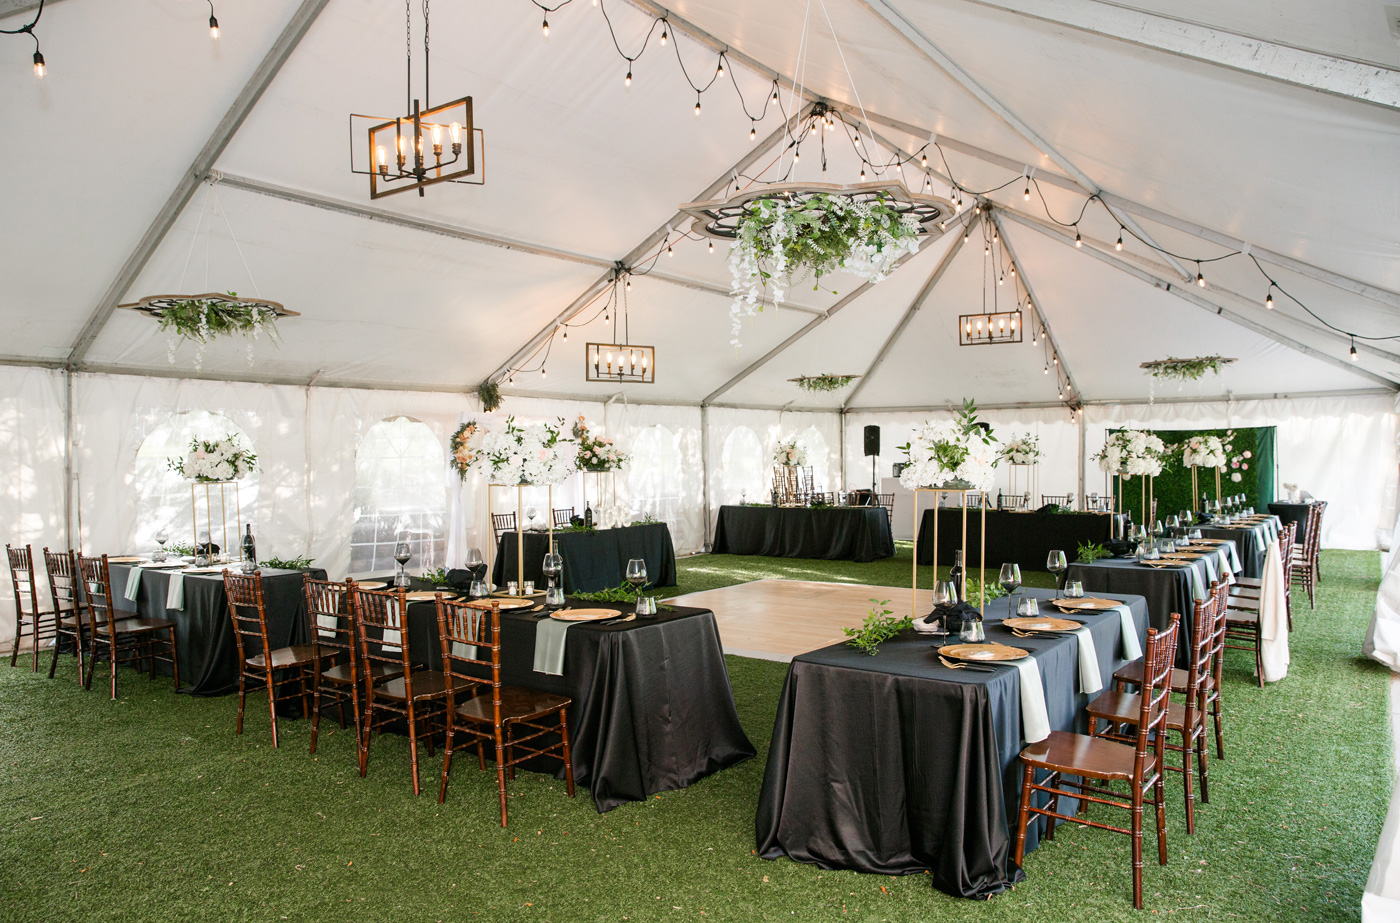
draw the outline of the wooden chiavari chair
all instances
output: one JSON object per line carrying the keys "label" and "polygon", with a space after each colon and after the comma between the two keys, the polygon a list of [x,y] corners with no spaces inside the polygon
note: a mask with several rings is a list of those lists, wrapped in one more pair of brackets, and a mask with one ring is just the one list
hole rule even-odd
{"label": "wooden chiavari chair", "polygon": [[[359,767],[362,778],[367,772],[371,736],[374,728],[402,718],[407,723],[414,794],[419,795],[418,746],[422,726],[426,726],[429,755],[434,753],[433,732],[446,727],[450,700],[446,677],[442,671],[415,669],[411,661],[407,633],[407,592],[402,588],[385,591],[365,590],[355,585],[349,592],[360,648],[365,715],[359,742]],[[401,675],[380,683],[372,682],[373,670],[380,665],[400,671]]]}
{"label": "wooden chiavari chair", "polygon": [[1322,524],[1326,509],[1328,505],[1327,501],[1315,501],[1313,505],[1316,509],[1317,523],[1312,561],[1315,579],[1317,582],[1321,582],[1320,554],[1320,547]]}
{"label": "wooden chiavari chair", "polygon": [[[1053,839],[1053,826],[1056,819],[1128,834],[1132,842],[1134,907],[1142,910],[1142,848],[1143,806],[1150,799],[1155,806],[1159,864],[1167,864],[1164,792],[1164,751],[1170,689],[1170,678],[1181,618],[1174,613],[1167,629],[1148,631],[1137,731],[1132,746],[1105,739],[1053,730],[1046,740],[1027,746],[1021,753],[1023,773],[1015,862],[1023,865],[1027,824],[1032,814],[1047,817],[1046,839]],[[1081,813],[1089,802],[1131,811],[1131,827],[1126,829],[1086,818],[1057,813],[1059,796],[1080,799]],[[1088,780],[1098,783],[1127,782],[1131,790],[1128,798],[1100,784],[1090,784]],[[1045,807],[1035,807],[1031,801],[1036,791],[1050,795]],[[1041,783],[1034,782],[1036,771],[1048,773]]]}
{"label": "wooden chiavari chair", "polygon": [[[1263,665],[1263,641],[1261,612],[1263,580],[1257,589],[1250,587],[1228,596],[1225,622],[1224,649],[1246,650],[1254,652],[1257,677],[1260,688],[1264,688]],[[1282,590],[1284,597],[1288,631],[1292,632],[1291,593],[1293,585],[1288,567],[1284,565]],[[1280,552],[1288,546],[1284,543],[1293,524],[1283,530],[1280,540]]]}
{"label": "wooden chiavari chair", "polygon": [[[1168,702],[1164,730],[1180,733],[1181,745],[1166,743],[1166,749],[1182,754],[1181,766],[1163,763],[1165,770],[1181,772],[1183,778],[1187,834],[1195,834],[1195,797],[1193,783],[1193,761],[1199,774],[1202,802],[1208,802],[1208,750],[1205,720],[1206,699],[1213,659],[1211,645],[1214,629],[1215,587],[1213,583],[1210,595],[1194,604],[1188,667],[1184,672],[1174,667],[1168,678],[1168,691],[1183,693],[1182,703]],[[1141,712],[1140,695],[1116,689],[1099,694],[1087,707],[1092,737],[1131,743],[1134,738],[1124,730],[1134,726]],[[1181,689],[1174,688],[1177,673],[1186,672]]]}
{"label": "wooden chiavari chair", "polygon": [[1068,508],[1073,506],[1073,494],[1059,495],[1046,495],[1042,494],[1040,498],[1042,506],[1053,504],[1061,507]]}
{"label": "wooden chiavari chair", "polygon": [[[1300,582],[1307,593],[1311,609],[1315,609],[1315,588],[1317,576],[1318,547],[1321,513],[1317,502],[1310,505],[1304,526],[1301,542],[1292,546],[1291,553],[1285,557],[1285,572],[1291,582]],[[1281,554],[1286,547],[1281,545]]]}
{"label": "wooden chiavari chair", "polygon": [[516,516],[515,512],[497,514],[492,512],[491,516],[493,528],[496,541],[498,545],[504,533],[516,530]]}
{"label": "wooden chiavari chair", "polygon": [[[449,712],[439,802],[445,801],[453,749],[476,745],[480,770],[486,770],[484,748],[494,747],[502,828],[507,825],[507,774],[513,780],[516,766],[532,758],[550,756],[563,760],[568,797],[575,797],[566,712],[571,698],[523,687],[502,686],[500,672],[500,601],[448,602],[437,596],[437,610],[443,662],[450,696],[455,705]],[[488,684],[490,690],[461,701],[453,694],[474,690]],[[467,741],[457,746],[453,736],[465,733]]]}
{"label": "wooden chiavari chair", "polygon": [[81,579],[76,562],[76,553],[71,551],[53,553],[44,547],[45,567],[54,604],[56,636],[49,674],[49,679],[54,677],[61,647],[66,639],[71,641],[79,666],[79,681],[81,685],[86,672],[86,657],[90,643],[83,622],[81,587]]}
{"label": "wooden chiavari chair", "polygon": [[884,507],[892,523],[893,519],[894,505],[894,493],[877,493],[875,496],[877,501],[877,505]]}
{"label": "wooden chiavari chair", "polygon": [[[317,580],[305,574],[304,586],[312,647],[312,725],[310,753],[315,754],[323,705],[334,700],[341,730],[346,729],[345,712],[349,704],[356,733],[357,750],[361,732],[360,684],[362,672],[358,642],[347,595],[355,582],[340,583]],[[403,674],[387,664],[374,664],[370,669],[370,680],[376,684]]]}
{"label": "wooden chiavari chair", "polygon": [[41,642],[55,639],[54,612],[40,609],[33,564],[32,547],[14,548],[7,544],[6,549],[11,576],[15,611],[15,632],[10,660],[11,667],[17,665],[17,656],[27,627],[29,630],[32,643],[32,672],[37,672]]}
{"label": "wooden chiavari chair", "polygon": [[555,529],[565,529],[570,528],[574,514],[574,507],[558,509],[552,510],[553,520]]}
{"label": "wooden chiavari chair", "polygon": [[1014,495],[998,494],[997,501],[997,508],[1001,510],[1021,511],[1026,509],[1029,504],[1029,494],[1020,494]]}
{"label": "wooden chiavari chair", "polygon": [[[1236,583],[1229,588],[1229,595],[1257,599],[1262,589],[1262,578],[1236,577]],[[1281,554],[1292,548],[1296,532],[1296,523],[1289,522],[1280,532],[1279,545]],[[1293,623],[1291,598],[1293,583],[1291,578],[1285,580],[1284,589],[1285,603],[1289,631],[1293,631]],[[1285,574],[1288,573],[1289,564],[1285,563]]]}
{"label": "wooden chiavari chair", "polygon": [[[272,648],[268,633],[266,608],[260,570],[250,575],[234,574],[225,568],[222,575],[237,646],[240,667],[236,734],[242,735],[248,680],[265,688],[268,700],[273,746],[279,746],[276,706],[278,701],[300,698],[303,716],[309,715],[313,676],[314,646],[308,643]],[[276,673],[291,674],[297,689],[278,694]]]}
{"label": "wooden chiavari chair", "polygon": [[154,678],[156,660],[164,660],[171,664],[175,687],[179,691],[177,625],[168,619],[124,616],[115,610],[107,554],[95,559],[78,554],[78,561],[86,604],[76,611],[88,620],[84,628],[92,641],[88,657],[88,673],[83,686],[90,690],[98,658],[105,651],[111,664],[110,697],[116,700],[117,670],[120,663],[135,662],[139,671],[143,662],[149,660],[150,678]]}

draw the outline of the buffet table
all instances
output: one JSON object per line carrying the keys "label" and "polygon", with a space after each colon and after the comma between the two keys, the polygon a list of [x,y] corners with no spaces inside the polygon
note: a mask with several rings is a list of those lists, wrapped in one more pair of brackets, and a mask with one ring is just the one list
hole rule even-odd
{"label": "buffet table", "polygon": [[[1090,543],[1099,544],[1109,540],[1111,520],[1107,513],[1047,513],[986,510],[986,566],[997,569],[1002,563],[1017,563],[1024,569],[1044,571],[1050,550],[1064,551],[1068,560],[1074,557],[1080,544]],[[917,550],[919,565],[933,565],[933,541],[934,517],[938,516],[939,544],[939,565],[951,567],[955,551],[963,547],[961,539],[963,510],[959,508],[925,509],[920,525]],[[981,539],[981,511],[971,507],[967,511],[967,558],[969,564],[977,563]]]}
{"label": "buffet table", "polygon": [[[131,566],[122,564],[109,564],[115,610],[137,613],[143,617],[171,619],[177,626],[177,647],[183,685],[180,691],[200,695],[224,695],[237,690],[239,672],[238,651],[221,574],[184,574],[184,609],[168,609],[166,605],[171,573],[166,570],[143,568],[135,602],[124,598]],[[318,568],[303,570],[261,569],[267,616],[268,639],[273,649],[310,641],[302,574],[309,574],[315,579],[326,579],[326,571]],[[157,661],[157,669],[168,675],[170,665]]]}
{"label": "buffet table", "polygon": [[[988,664],[990,673],[942,667],[935,648],[946,642],[907,631],[870,656],[843,643],[798,656],[791,662],[781,695],[756,817],[757,848],[763,858],[787,857],[826,868],[885,874],[930,874],[933,886],[955,896],[986,898],[1025,878],[1012,860],[1022,772],[1018,758],[1023,746],[1019,671],[1013,666]],[[1079,639],[1071,634],[1045,638],[1019,638],[997,623],[1007,614],[1007,598],[987,603],[987,640],[1029,650],[1039,669],[1051,729],[1087,731],[1083,710],[1090,697],[1080,690]],[[1090,630],[1104,686],[1123,664],[1122,615],[1112,609],[1101,614],[1074,614]],[[1148,614],[1143,599],[1124,595],[1139,642],[1145,635]],[[1038,823],[1027,831],[1028,850],[1038,844]],[[1054,591],[1032,590],[1025,594],[1048,599]],[[1074,810],[1064,798],[1061,809]]]}
{"label": "buffet table", "polygon": [[[657,616],[610,624],[572,623],[566,634],[562,676],[534,671],[534,646],[541,613],[501,613],[502,682],[567,695],[572,699],[568,720],[575,782],[589,789],[600,814],[629,801],[645,800],[655,793],[683,788],[707,776],[752,757],[757,752],[740,725],[730,686],[714,614],[708,609],[666,607]],[[440,669],[442,657],[434,601],[409,603],[406,632],[412,659],[430,669]],[[564,775],[556,760],[539,768]],[[603,604],[628,615],[629,605]],[[587,607],[601,604],[570,600],[570,604]],[[415,580],[415,589],[429,587]]]}
{"label": "buffet table", "polygon": [[715,554],[762,555],[778,557],[850,560],[863,563],[893,556],[895,550],[888,513],[883,507],[818,507],[722,506],[719,512],[713,548]]}
{"label": "buffet table", "polygon": [[[568,592],[593,592],[624,586],[627,562],[638,557],[646,562],[649,586],[676,586],[675,552],[669,528],[664,522],[639,525],[582,531],[560,530],[554,532],[555,549],[564,561],[563,586]],[[525,579],[534,581],[541,589],[546,585],[542,570],[543,559],[549,548],[549,534],[544,531],[527,530],[524,534]],[[518,570],[516,564],[517,545],[516,532],[502,533],[492,573],[492,582],[498,586],[517,578]]]}

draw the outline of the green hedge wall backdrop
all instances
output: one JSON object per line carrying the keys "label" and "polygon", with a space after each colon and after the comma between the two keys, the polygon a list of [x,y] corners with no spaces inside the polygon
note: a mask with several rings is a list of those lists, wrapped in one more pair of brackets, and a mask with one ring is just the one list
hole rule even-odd
{"label": "green hedge wall backdrop", "polygon": [[[1227,447],[1227,466],[1221,474],[1221,492],[1223,496],[1241,492],[1247,496],[1256,510],[1265,510],[1276,494],[1276,426],[1232,429],[1151,430],[1169,446],[1180,446],[1193,436],[1218,436]],[[1172,453],[1176,457],[1155,480],[1154,490],[1160,519],[1184,509],[1199,509],[1203,492],[1212,500],[1216,499],[1214,470],[1198,469],[1198,493],[1192,498],[1191,470],[1181,465],[1179,449]],[[1144,522],[1140,478],[1135,477],[1124,481],[1123,508],[1131,512],[1135,523]],[[1232,480],[1233,473],[1241,476],[1238,482]]]}

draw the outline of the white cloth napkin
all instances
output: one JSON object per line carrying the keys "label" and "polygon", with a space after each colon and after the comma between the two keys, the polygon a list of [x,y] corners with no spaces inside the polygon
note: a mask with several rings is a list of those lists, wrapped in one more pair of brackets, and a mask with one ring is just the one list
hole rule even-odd
{"label": "white cloth napkin", "polygon": [[132,567],[129,572],[124,593],[124,597],[129,601],[137,602],[142,573],[142,568],[138,567]]}
{"label": "white cloth napkin", "polygon": [[1078,638],[1080,692],[1091,695],[1103,689],[1103,683],[1098,663],[1096,650],[1092,635],[1087,627],[1081,627],[1072,631]]}
{"label": "white cloth napkin", "polygon": [[1143,657],[1143,651],[1136,632],[1136,626],[1129,606],[1124,605],[1115,607],[1120,616],[1123,658],[1129,662],[1133,662]]}
{"label": "white cloth napkin", "polygon": [[184,591],[183,587],[184,577],[183,573],[173,571],[169,576],[166,604],[166,609],[184,610]]}
{"label": "white cloth napkin", "polygon": [[1290,659],[1285,592],[1285,576],[1278,542],[1274,541],[1269,546],[1266,558],[1260,596],[1261,659],[1263,666],[1263,679],[1267,682],[1275,682],[1286,677]]}
{"label": "white cloth napkin", "polygon": [[1020,688],[1023,734],[1027,743],[1034,743],[1046,739],[1050,732],[1047,709],[1039,670],[1035,659],[1031,655],[1010,663],[1020,672]]}

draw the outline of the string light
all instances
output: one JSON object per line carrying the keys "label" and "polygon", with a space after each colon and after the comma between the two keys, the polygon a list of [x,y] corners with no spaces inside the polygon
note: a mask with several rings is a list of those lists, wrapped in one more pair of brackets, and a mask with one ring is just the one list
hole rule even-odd
{"label": "string light", "polygon": [[629,65],[629,68],[626,74],[624,82],[625,86],[630,88],[632,81],[632,72]]}
{"label": "string light", "polygon": [[723,77],[724,73],[723,62],[723,56],[721,56],[720,60],[717,66],[716,78]]}
{"label": "string light", "polygon": [[1358,361],[1358,352],[1355,345],[1355,337],[1352,335],[1349,354],[1351,361],[1355,362]]}
{"label": "string light", "polygon": [[926,169],[928,165],[927,155],[925,154],[921,156],[921,167]]}
{"label": "string light", "polygon": [[1198,286],[1204,288],[1206,284],[1204,277],[1202,273],[1199,261],[1197,261],[1198,272],[1196,278],[1196,282]]}
{"label": "string light", "polygon": [[1273,284],[1271,283],[1268,290],[1265,301],[1265,306],[1267,310],[1272,310],[1274,306],[1272,295]]}
{"label": "string light", "polygon": [[1029,180],[1028,180],[1025,186],[1023,197],[1025,201],[1029,201],[1030,197]]}
{"label": "string light", "polygon": [[43,79],[46,75],[46,65],[45,60],[41,52],[36,49],[33,58],[33,67],[36,78]]}
{"label": "string light", "polygon": [[548,39],[549,35],[549,25],[548,20],[546,15],[543,20],[542,33],[543,31],[543,38]]}
{"label": "string light", "polygon": [[218,40],[220,35],[220,30],[218,21],[216,18],[212,0],[209,3],[211,14],[208,21],[211,39]]}
{"label": "string light", "polygon": [[697,94],[697,101],[694,108],[694,114],[698,117],[700,116],[702,109],[699,94]]}
{"label": "string light", "polygon": [[708,252],[713,253],[714,251],[714,247],[713,240],[710,240],[708,244]]}
{"label": "string light", "polygon": [[1123,248],[1123,244],[1122,231],[1120,227],[1120,231],[1117,238],[1115,245],[1115,250],[1120,252]]}
{"label": "string light", "polygon": [[[661,46],[665,46],[667,42],[667,31],[664,25],[663,26],[660,38],[660,42]],[[663,24],[665,21],[663,19]]]}
{"label": "string light", "polygon": [[755,141],[757,136],[756,133],[756,123],[751,123],[751,130],[749,134],[749,138],[751,142]]}
{"label": "string light", "polygon": [[1082,248],[1082,239],[1079,233],[1076,224],[1076,232],[1075,236],[1074,245],[1077,248]]}
{"label": "string light", "polygon": [[672,246],[668,244],[667,249],[667,253],[668,257],[674,257],[674,252]]}
{"label": "string light", "polygon": [[47,71],[46,63],[40,47],[38,36],[33,31],[41,18],[44,8],[44,0],[39,1],[34,19],[16,29],[0,29],[0,34],[27,34],[35,41],[35,50],[32,57],[34,76],[39,79],[46,77]]}

